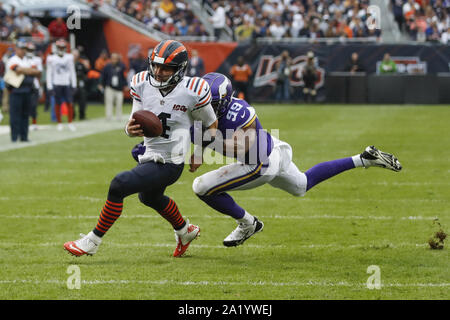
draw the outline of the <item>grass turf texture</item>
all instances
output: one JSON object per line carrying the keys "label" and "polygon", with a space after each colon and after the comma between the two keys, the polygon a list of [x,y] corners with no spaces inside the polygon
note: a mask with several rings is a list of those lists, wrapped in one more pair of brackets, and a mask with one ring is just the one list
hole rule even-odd
{"label": "grass turf texture", "polygon": [[[318,185],[308,192],[304,198],[295,198],[280,190],[267,186],[248,191],[231,193],[238,203],[265,222],[265,230],[235,249],[223,247],[222,240],[237,226],[232,219],[210,209],[193,194],[191,187],[194,177],[219,166],[202,166],[194,175],[186,169],[178,182],[166,191],[177,203],[183,215],[202,228],[201,237],[192,244],[184,258],[172,258],[175,242],[171,226],[153,210],[142,205],[135,195],[126,198],[122,215],[107,234],[97,254],[91,257],[76,258],[68,255],[62,248],[64,242],[77,239],[80,232],[87,233],[94,227],[106,196],[110,180],[119,172],[136,165],[130,155],[131,148],[139,139],[129,139],[119,130],[66,141],[0,153],[0,299],[313,299],[449,299],[450,280],[448,245],[442,250],[429,250],[427,242],[436,229],[432,222],[437,217],[447,233],[450,225],[449,208],[450,159],[448,125],[450,110],[447,106],[272,106],[256,105],[263,127],[280,129],[280,139],[291,143],[295,163],[303,172],[317,163],[357,154],[370,144],[398,156],[404,168],[400,173],[376,168],[351,170]],[[369,265],[380,266],[382,289],[369,290],[366,286]],[[81,290],[69,290],[66,285],[69,265],[77,265],[81,272]]]}

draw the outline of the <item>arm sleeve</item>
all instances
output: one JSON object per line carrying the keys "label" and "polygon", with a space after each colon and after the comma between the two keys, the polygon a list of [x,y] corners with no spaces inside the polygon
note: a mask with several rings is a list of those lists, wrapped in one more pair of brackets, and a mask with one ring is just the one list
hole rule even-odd
{"label": "arm sleeve", "polygon": [[76,74],[74,61],[72,56],[70,63],[70,68],[71,80],[72,88],[76,88],[77,86]]}
{"label": "arm sleeve", "polygon": [[37,69],[42,72],[43,70],[42,60],[40,59],[36,60],[38,61],[37,64]]}
{"label": "arm sleeve", "polygon": [[138,92],[137,88],[136,87],[136,77],[138,77],[138,74],[135,74],[132,78],[129,85],[130,89],[130,95],[133,99],[133,107],[134,105],[134,101],[136,101],[140,103],[142,102],[141,96]]}
{"label": "arm sleeve", "polygon": [[201,108],[192,110],[191,114],[194,119],[194,120],[198,120],[202,122],[204,127],[208,127],[212,125],[217,119],[217,118],[212,106],[211,107],[211,103],[208,103],[207,105]]}
{"label": "arm sleeve", "polygon": [[10,57],[12,58],[9,58],[6,64],[5,68],[6,70],[4,71],[11,69],[11,70],[15,70],[18,65],[18,64],[15,58],[14,57]]}
{"label": "arm sleeve", "polygon": [[52,78],[52,64],[50,59],[48,58],[47,57],[46,66],[46,85],[48,90],[52,90],[53,89]]}
{"label": "arm sleeve", "polygon": [[143,110],[143,106],[141,101],[137,101],[136,99],[133,99],[132,109],[129,117],[129,120],[131,120],[133,113],[139,110]]}
{"label": "arm sleeve", "polygon": [[[136,100],[137,99],[133,99],[133,103],[131,113],[130,112],[129,120],[133,119],[132,118],[133,113],[139,110],[142,110],[143,108],[142,104],[141,102]],[[127,130],[127,126],[125,126],[125,133],[129,136],[130,136]]]}

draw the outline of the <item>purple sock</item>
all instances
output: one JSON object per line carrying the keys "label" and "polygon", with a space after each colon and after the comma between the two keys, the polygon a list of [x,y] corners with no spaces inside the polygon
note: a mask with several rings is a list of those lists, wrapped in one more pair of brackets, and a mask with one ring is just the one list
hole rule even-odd
{"label": "purple sock", "polygon": [[313,187],[319,183],[334,176],[343,172],[347,170],[355,168],[354,162],[351,157],[320,163],[314,166],[305,172],[305,174],[307,177],[307,191]]}
{"label": "purple sock", "polygon": [[241,219],[245,214],[245,210],[240,207],[229,194],[225,193],[221,193],[216,195],[204,196],[197,196],[202,200],[211,207],[216,210],[222,213],[230,216],[236,219]]}

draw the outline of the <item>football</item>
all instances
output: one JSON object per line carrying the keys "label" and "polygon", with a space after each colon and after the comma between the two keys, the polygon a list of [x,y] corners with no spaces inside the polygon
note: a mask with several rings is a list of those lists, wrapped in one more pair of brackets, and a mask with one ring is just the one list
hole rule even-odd
{"label": "football", "polygon": [[150,111],[144,110],[141,110],[134,112],[132,117],[135,119],[135,124],[140,124],[143,131],[145,137],[156,137],[161,135],[163,131],[162,124],[159,118],[155,114]]}

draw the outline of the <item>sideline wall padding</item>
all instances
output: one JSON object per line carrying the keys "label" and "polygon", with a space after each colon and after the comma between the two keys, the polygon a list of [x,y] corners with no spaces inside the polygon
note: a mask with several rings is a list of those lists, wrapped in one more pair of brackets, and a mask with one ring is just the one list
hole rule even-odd
{"label": "sideline wall padding", "polygon": [[[145,59],[147,55],[149,48],[154,48],[159,42],[113,20],[108,20],[104,22],[103,27],[108,46],[110,52],[117,52],[121,53],[126,64],[128,64],[128,57],[127,57],[129,46],[133,44],[140,44],[142,49],[141,53]],[[193,49],[197,49],[200,57],[204,60],[205,68],[206,72],[212,72],[218,69],[219,67],[228,57],[238,44],[236,43],[188,42],[182,44],[184,44],[189,52]]]}

